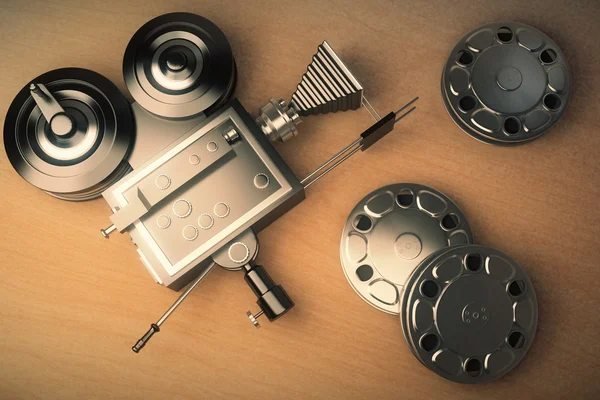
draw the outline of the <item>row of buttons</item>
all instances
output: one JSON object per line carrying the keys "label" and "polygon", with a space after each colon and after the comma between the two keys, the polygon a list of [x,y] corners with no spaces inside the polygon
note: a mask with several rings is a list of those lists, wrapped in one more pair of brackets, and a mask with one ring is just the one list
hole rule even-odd
{"label": "row of buttons", "polygon": [[[179,199],[172,205],[173,212],[177,217],[182,218],[188,217],[192,211],[192,206],[190,202],[184,199]],[[224,218],[228,216],[230,212],[229,205],[223,202],[219,202],[214,206],[213,211],[216,217],[220,218]],[[214,219],[209,213],[203,213],[198,218],[198,225],[204,230],[210,229],[214,224]],[[187,225],[183,228],[182,233],[183,237],[187,240],[195,240],[198,235],[198,231],[196,227],[192,225]],[[168,228],[171,224],[171,218],[165,214],[161,214],[156,221],[159,228],[164,229]]]}
{"label": "row of buttons", "polygon": [[[170,177],[164,174],[162,174],[157,176],[155,180],[155,184],[159,189],[164,190],[168,189],[171,185],[171,181]],[[197,154],[191,154],[188,159],[189,163],[193,165],[198,165],[201,160],[200,156]],[[212,141],[207,144],[207,150],[210,152],[214,152],[218,150],[218,143]]]}
{"label": "row of buttons", "polygon": [[[172,208],[175,215],[180,218],[185,218],[191,214],[192,210],[192,206],[190,202],[184,199],[179,199],[174,203]],[[230,212],[230,209],[227,203],[219,202],[214,206],[213,211],[215,215],[219,218],[224,218],[228,216]],[[207,230],[213,224],[207,222],[205,217],[205,223],[198,223],[202,226],[211,225],[206,228]],[[208,214],[202,214],[200,218],[204,216],[208,216],[212,221],[212,217]]]}

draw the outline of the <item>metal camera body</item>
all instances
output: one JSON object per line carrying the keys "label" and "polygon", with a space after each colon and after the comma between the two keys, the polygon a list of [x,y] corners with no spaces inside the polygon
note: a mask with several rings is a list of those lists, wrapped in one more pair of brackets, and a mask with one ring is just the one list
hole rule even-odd
{"label": "metal camera body", "polygon": [[305,198],[304,188],[248,113],[237,100],[233,100],[130,173],[102,194],[114,212],[110,219],[117,229],[128,233],[136,245],[141,260],[156,281],[172,289],[179,290],[214,262],[227,269],[240,269],[256,256],[257,248],[250,232],[257,233]]}

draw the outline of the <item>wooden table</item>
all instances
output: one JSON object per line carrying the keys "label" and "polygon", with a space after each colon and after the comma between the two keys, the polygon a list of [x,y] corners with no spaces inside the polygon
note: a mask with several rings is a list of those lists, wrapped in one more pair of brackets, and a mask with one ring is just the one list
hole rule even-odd
{"label": "wooden table", "polygon": [[[599,293],[600,106],[600,4],[595,1],[501,1],[312,2],[106,1],[95,3],[4,0],[0,5],[0,113],[3,117],[15,94],[32,78],[54,68],[77,66],[92,69],[108,77],[126,92],[121,70],[123,51],[134,32],[150,18],[172,11],[192,11],[213,20],[231,41],[239,70],[237,97],[253,113],[271,96],[289,97],[319,43],[326,38],[361,80],[373,105],[384,113],[419,95],[418,109],[381,144],[357,156],[308,190],[308,199],[262,233],[259,261],[269,267],[274,280],[283,284],[296,303],[296,308],[281,320],[256,330],[249,324],[244,311],[258,308],[240,273],[217,270],[208,277],[139,356],[129,350],[132,344],[178,295],[152,282],[126,235],[114,235],[107,242],[98,231],[108,225],[110,210],[102,199],[75,204],[57,200],[26,183],[13,170],[3,152],[0,158],[1,217],[0,222],[0,325],[0,399],[300,398],[491,399],[592,398],[600,392]],[[396,181],[428,184],[452,197],[467,214],[477,242],[506,251],[526,268],[538,294],[540,312],[537,338],[522,363],[503,379],[489,384],[469,386],[450,383],[424,368],[413,356],[403,338],[398,318],[379,312],[362,301],[348,285],[339,263],[339,240],[344,221],[355,203],[371,190]],[[446,114],[440,92],[440,74],[450,50],[463,34],[482,23],[511,18],[540,28],[559,44],[569,60],[574,80],[572,100],[562,120],[548,135],[527,145],[511,148],[482,145],[460,131]],[[277,148],[300,178],[340,149],[372,122],[365,110],[305,119],[297,138]]]}

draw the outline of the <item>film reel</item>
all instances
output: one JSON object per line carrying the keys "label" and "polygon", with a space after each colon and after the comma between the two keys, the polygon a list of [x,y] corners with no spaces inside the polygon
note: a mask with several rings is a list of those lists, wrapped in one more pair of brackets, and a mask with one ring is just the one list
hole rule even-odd
{"label": "film reel", "polygon": [[56,197],[67,200],[85,200],[99,196],[103,190],[126,174],[130,169],[126,159],[131,149],[134,137],[134,123],[129,103],[112,82],[93,71],[76,68],[65,68],[51,71],[35,78],[18,93],[8,110],[4,127],[4,143],[8,158],[16,171],[28,182]]}
{"label": "film reel", "polygon": [[431,188],[415,184],[393,184],[375,190],[360,201],[350,213],[342,233],[340,257],[345,275],[353,289],[368,303],[379,310],[398,315],[400,294],[408,277],[419,264],[430,254],[441,248],[449,246],[472,243],[472,235],[466,217],[456,205],[445,195]]}
{"label": "film reel", "polygon": [[229,42],[221,30],[213,23],[198,15],[187,13],[172,13],[157,17],[142,26],[134,35],[130,41],[125,52],[123,64],[123,72],[127,87],[134,99],[144,108],[152,113],[165,118],[187,118],[204,112],[208,114],[222,105],[229,99],[235,86],[236,76],[236,67]]}
{"label": "film reel", "polygon": [[407,281],[401,300],[401,321],[405,338],[414,355],[427,367],[441,376],[454,382],[467,383],[478,383],[497,379],[512,370],[523,358],[531,345],[536,331],[538,314],[537,301],[533,287],[524,270],[513,260],[499,251],[474,244],[441,249],[432,254],[417,267]]}
{"label": "film reel", "polygon": [[478,27],[464,36],[453,49],[443,71],[441,84],[443,101],[451,117],[460,128],[472,137],[485,143],[501,145],[514,145],[530,141],[543,135],[560,119],[568,104],[571,90],[571,74],[565,58],[558,45],[544,33],[530,26],[515,22],[497,22]]}

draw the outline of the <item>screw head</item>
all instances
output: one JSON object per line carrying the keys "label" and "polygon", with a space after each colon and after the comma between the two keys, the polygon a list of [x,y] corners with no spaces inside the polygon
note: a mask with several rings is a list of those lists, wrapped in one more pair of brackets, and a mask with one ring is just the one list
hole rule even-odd
{"label": "screw head", "polygon": [[256,328],[260,328],[260,324],[254,315],[249,311],[246,312],[247,316],[252,323]]}

